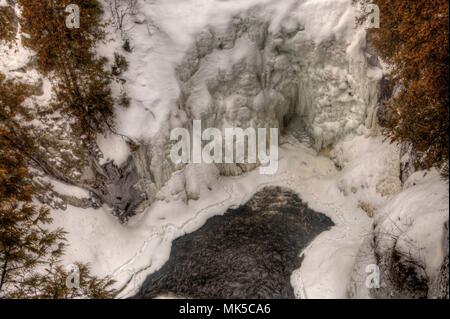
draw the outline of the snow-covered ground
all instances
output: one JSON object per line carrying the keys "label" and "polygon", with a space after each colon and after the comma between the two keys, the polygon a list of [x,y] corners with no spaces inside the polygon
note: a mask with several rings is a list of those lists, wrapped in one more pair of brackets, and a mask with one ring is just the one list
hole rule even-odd
{"label": "snow-covered ground", "polygon": [[[201,227],[210,216],[224,213],[227,209],[244,203],[258,190],[267,185],[278,185],[291,188],[314,209],[328,215],[337,224],[331,230],[320,235],[304,252],[306,257],[300,270],[294,272],[291,281],[297,296],[301,297],[305,290],[308,298],[345,298],[351,270],[360,245],[365,235],[371,230],[371,220],[359,206],[362,200],[373,199],[373,205],[377,206],[388,201],[389,196],[381,197],[376,191],[376,185],[388,177],[393,178],[397,172],[392,170],[391,163],[398,160],[398,154],[395,147],[382,143],[380,138],[370,138],[362,136],[349,139],[351,144],[356,143],[361,146],[361,152],[353,154],[345,169],[340,172],[331,159],[319,155],[314,151],[291,137],[287,137],[285,142],[280,148],[279,172],[273,176],[260,175],[258,169],[240,177],[222,177],[210,189],[202,188],[199,201],[192,200],[185,204],[182,200],[160,201],[155,203],[145,212],[130,219],[127,225],[120,225],[106,208],[97,210],[84,210],[70,207],[65,211],[54,212],[55,226],[63,226],[69,233],[67,237],[70,246],[65,257],[65,262],[69,263],[75,260],[90,262],[95,273],[104,275],[109,274],[118,280],[117,287],[125,287],[120,296],[124,297],[135,293],[146,276],[160,268],[169,257],[171,242],[176,238]],[[374,162],[373,168],[366,173],[372,177],[362,184],[357,181],[360,177],[358,167],[361,162]],[[347,194],[342,186],[342,180],[355,180],[353,192]],[[368,153],[366,147],[376,151]]]}

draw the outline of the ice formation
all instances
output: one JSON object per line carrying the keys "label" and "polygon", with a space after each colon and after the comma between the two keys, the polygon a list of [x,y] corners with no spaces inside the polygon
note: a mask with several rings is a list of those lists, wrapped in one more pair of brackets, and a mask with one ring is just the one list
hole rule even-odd
{"label": "ice formation", "polygon": [[[131,68],[126,76],[132,104],[130,110],[119,110],[118,123],[121,133],[135,139],[140,146],[132,155],[139,174],[138,189],[146,194],[145,208],[154,201],[160,190],[180,167],[171,162],[168,155],[171,144],[169,140],[170,129],[180,127],[191,128],[192,120],[202,120],[206,127],[214,127],[222,130],[228,127],[279,128],[282,134],[286,133],[291,122],[295,121],[295,127],[309,137],[313,147],[318,150],[331,146],[350,133],[359,132],[374,125],[379,81],[382,73],[379,67],[368,62],[372,58],[366,49],[365,30],[356,24],[357,11],[347,0],[333,1],[286,1],[245,2],[241,3],[216,1],[207,4],[203,1],[177,1],[141,3],[139,24],[129,36],[135,50],[130,56]],[[255,165],[217,165],[222,175],[238,175],[255,167]],[[197,18],[187,17],[194,2],[198,7]]]}

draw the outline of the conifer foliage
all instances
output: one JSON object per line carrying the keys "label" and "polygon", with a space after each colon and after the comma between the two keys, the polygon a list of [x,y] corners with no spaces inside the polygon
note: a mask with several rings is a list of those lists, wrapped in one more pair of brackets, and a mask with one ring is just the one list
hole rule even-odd
{"label": "conifer foliage", "polygon": [[20,137],[28,136],[26,127],[17,124],[18,119],[23,119],[27,117],[27,110],[22,104],[28,95],[29,89],[27,85],[15,83],[5,79],[4,75],[0,74],[0,298],[102,298],[113,297],[115,293],[111,286],[114,282],[108,277],[100,279],[90,274],[88,266],[80,263],[76,264],[80,271],[80,286],[76,289],[67,286],[66,281],[69,274],[60,264],[60,258],[64,251],[65,241],[64,237],[65,233],[62,229],[51,230],[49,226],[52,222],[49,209],[32,203],[35,191],[33,185],[28,163],[28,158],[22,150],[26,145],[26,141],[19,141]]}
{"label": "conifer foliage", "polygon": [[379,117],[381,123],[386,129],[385,133],[395,141],[405,142],[412,145],[417,155],[417,165],[422,168],[428,168],[432,166],[448,167],[448,149],[449,143],[448,132],[449,120],[448,91],[449,69],[448,58],[449,4],[448,0],[416,1],[392,0],[374,0],[380,9],[381,29],[369,29],[369,41],[373,44],[380,54],[393,68],[392,80],[394,86],[399,88],[393,98],[386,102]]}
{"label": "conifer foliage", "polygon": [[[36,130],[31,123],[36,112],[23,102],[33,94],[33,87],[11,80],[0,74],[0,298],[109,298],[115,296],[115,291],[111,287],[113,282],[109,277],[98,278],[90,273],[89,266],[81,263],[76,264],[79,270],[79,287],[71,287],[66,284],[69,274],[61,263],[65,245],[65,232],[61,229],[54,229],[49,209],[45,206],[34,202],[37,190],[34,183],[30,164],[45,164],[45,150],[37,139]],[[55,91],[57,98],[53,106],[54,111],[67,112],[77,118],[73,128],[78,133],[83,132],[88,143],[97,130],[103,129],[106,120],[111,113],[112,104],[109,92],[109,76],[103,69],[104,60],[95,59],[92,48],[101,37],[100,18],[100,7],[96,1],[79,1],[84,11],[86,27],[78,32],[68,33],[65,26],[64,1],[40,1],[24,0],[20,2],[23,15],[20,20],[20,24],[31,37],[25,39],[25,44],[37,52],[37,66],[40,71],[52,78],[57,85]],[[1,20],[9,23],[17,20],[10,6],[2,12]],[[10,28],[7,33],[3,32],[1,40],[12,41],[17,30]]]}
{"label": "conifer foliage", "polygon": [[[29,38],[24,40],[24,44],[34,50],[37,54],[37,65],[39,71],[54,78],[54,89],[57,97],[54,103],[54,108],[64,113],[73,115],[77,120],[73,124],[75,132],[85,138],[87,145],[95,138],[95,134],[112,126],[109,122],[113,112],[113,101],[111,97],[109,85],[111,81],[111,74],[104,69],[105,59],[97,58],[94,53],[96,44],[104,38],[103,26],[101,22],[102,8],[101,4],[96,0],[18,0],[22,10],[20,22],[24,33],[29,34]],[[69,28],[65,25],[68,13],[64,10],[71,4],[76,4],[80,9],[80,28]]]}
{"label": "conifer foliage", "polygon": [[27,108],[22,105],[29,93],[29,86],[7,80],[4,75],[0,74],[0,297],[19,298],[102,298],[113,297],[115,293],[111,286],[114,282],[108,277],[101,279],[91,275],[88,266],[80,263],[77,264],[80,271],[80,287],[76,289],[67,287],[66,280],[69,274],[60,264],[60,258],[64,251],[65,241],[64,237],[65,233],[62,229],[50,230],[49,226],[52,222],[49,209],[43,206],[39,206],[33,203],[34,189],[28,163],[28,157],[23,150],[28,146],[32,149],[31,141],[22,138],[30,136],[26,126],[16,124],[18,119],[26,119],[28,114]]}
{"label": "conifer foliage", "polygon": [[0,41],[2,40],[8,42],[13,40],[16,34],[17,27],[17,23],[16,18],[13,7],[11,6],[0,6]]}

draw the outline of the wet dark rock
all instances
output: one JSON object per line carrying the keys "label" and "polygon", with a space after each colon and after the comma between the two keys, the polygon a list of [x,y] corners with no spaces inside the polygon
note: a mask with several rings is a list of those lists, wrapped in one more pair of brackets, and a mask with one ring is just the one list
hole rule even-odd
{"label": "wet dark rock", "polygon": [[278,187],[266,187],[244,205],[236,209],[229,209],[225,215],[213,217],[200,229],[177,239],[173,243],[169,261],[158,271],[146,279],[137,298],[152,298],[165,293],[169,293],[185,297],[200,298],[294,298],[294,293],[290,283],[291,272],[301,266],[300,253],[316,236],[334,225],[330,218],[308,208],[296,194],[286,189]]}
{"label": "wet dark rock", "polygon": [[126,162],[119,167],[112,162],[107,163],[102,167],[107,178],[104,183],[103,188],[103,196],[102,201],[113,207],[113,214],[118,217],[120,221],[125,222],[129,217],[134,215],[138,206],[142,203],[145,198],[144,193],[139,190],[137,186],[139,179],[135,165],[131,157]]}
{"label": "wet dark rock", "polygon": [[370,293],[373,298],[380,299],[421,299],[426,298],[428,291],[428,283],[429,279],[426,273],[424,266],[418,261],[413,258],[409,255],[401,252],[394,248],[390,252],[386,253],[378,258],[378,265],[380,269],[381,284],[379,289],[371,289]]}
{"label": "wet dark rock", "polygon": [[404,142],[400,144],[400,172],[399,176],[401,182],[403,186],[407,180],[416,170],[415,164],[416,160],[416,155],[413,148],[411,143],[405,142]]}
{"label": "wet dark rock", "polygon": [[[413,244],[415,238],[407,237],[409,248],[405,249],[405,243],[399,244],[399,240],[405,240],[403,236],[396,235],[387,231],[376,222],[372,233],[366,237],[356,257],[348,292],[350,298],[355,299],[367,298],[380,299],[448,299],[449,284],[448,277],[448,221],[444,225],[444,235],[441,243],[436,243],[435,249],[437,253],[441,248],[444,253],[443,261],[439,271],[427,272],[425,260],[416,254],[410,253],[418,250]],[[379,270],[379,287],[367,288],[367,280],[369,275],[374,273],[367,270],[369,265],[377,265]]]}
{"label": "wet dark rock", "polygon": [[442,248],[446,255],[442,264],[439,272],[436,277],[431,281],[430,286],[427,297],[431,299],[449,299],[449,222],[447,221],[444,225],[444,234],[442,242]]}

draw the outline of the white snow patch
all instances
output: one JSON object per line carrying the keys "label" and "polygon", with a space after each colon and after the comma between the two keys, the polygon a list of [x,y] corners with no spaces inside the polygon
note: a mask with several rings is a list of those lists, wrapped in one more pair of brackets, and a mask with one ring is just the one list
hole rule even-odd
{"label": "white snow patch", "polygon": [[354,193],[359,193],[360,200],[363,196],[373,199],[384,196],[388,197],[401,191],[401,183],[398,177],[400,169],[400,158],[399,149],[396,144],[383,143],[383,138],[379,136],[369,139],[364,136],[359,136],[355,137],[349,136],[337,144],[331,153],[331,156],[339,167],[342,167],[341,177],[338,182],[340,189],[347,195]]}
{"label": "white snow patch", "polygon": [[334,37],[338,40],[344,40],[351,42],[354,35],[356,12],[354,7],[350,5],[351,1],[343,0],[306,0],[308,1],[303,1],[296,12],[294,13],[305,27],[305,32],[310,40],[319,43]]}
{"label": "white snow patch", "polygon": [[130,154],[130,150],[129,145],[125,142],[124,138],[118,135],[114,134],[108,134],[104,135],[97,135],[97,144],[103,154],[103,158],[101,159],[100,164],[103,164],[107,162],[113,161],[116,166],[119,166],[125,162],[128,158]]}
{"label": "white snow patch", "polygon": [[[331,153],[335,163],[343,169],[317,181],[308,181],[308,186],[314,190],[315,196],[314,201],[309,202],[312,208],[329,215],[336,225],[331,230],[320,235],[304,250],[305,258],[300,269],[293,273],[291,281],[297,296],[301,296],[304,287],[308,298],[346,298],[350,276],[358,250],[363,240],[370,233],[372,221],[360,207],[360,202],[365,202],[376,208],[386,204],[391,196],[382,196],[379,192],[380,186],[386,181],[396,185],[400,183],[398,176],[398,170],[394,169],[399,163],[398,149],[395,145],[384,143],[380,137],[349,136],[335,147]],[[395,186],[392,191],[399,191],[400,187]],[[301,198],[305,197],[305,192],[300,192]]]}
{"label": "white snow patch", "polygon": [[376,227],[373,235],[367,238],[361,247],[353,269],[351,285],[348,287],[352,297],[364,299],[371,298],[370,291],[366,287],[365,282],[368,275],[364,271],[367,266],[377,262],[374,255],[374,249],[371,244],[374,235],[376,239],[376,254],[387,257],[391,255],[393,249],[423,267],[431,283],[438,275],[445,257],[448,253],[448,233],[444,229],[444,223],[449,221],[449,207],[448,184],[443,180],[435,169],[430,171],[418,171],[411,175],[405,183],[401,192],[389,200],[379,211],[375,218]]}
{"label": "white snow patch", "polygon": [[53,186],[53,190],[58,193],[62,195],[70,196],[80,198],[88,198],[90,197],[89,192],[84,189],[81,188],[76,186],[66,184],[49,177],[42,177],[40,179],[51,184]]}

